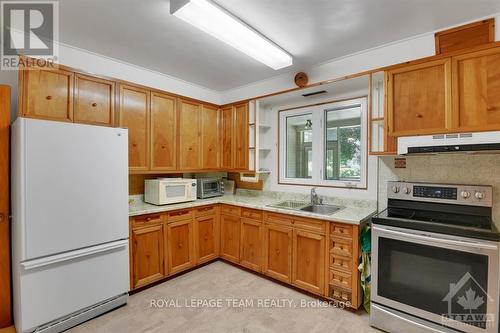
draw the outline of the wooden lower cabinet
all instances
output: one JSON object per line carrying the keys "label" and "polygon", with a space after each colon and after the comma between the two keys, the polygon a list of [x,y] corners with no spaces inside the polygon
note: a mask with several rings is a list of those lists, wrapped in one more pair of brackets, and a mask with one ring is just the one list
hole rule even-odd
{"label": "wooden lower cabinet", "polygon": [[296,285],[296,286],[314,293],[320,294],[324,294],[325,268],[325,236],[323,235],[299,230],[293,230],[293,241],[292,284]]}
{"label": "wooden lower cabinet", "polygon": [[219,243],[220,245],[219,237],[220,233],[217,219],[217,215],[210,215],[206,216],[196,217],[195,224],[196,249],[197,259],[196,263],[200,264],[217,258],[219,254]]}
{"label": "wooden lower cabinet", "polygon": [[131,259],[132,269],[131,280],[131,288],[134,289],[151,283],[161,279],[165,276],[164,253],[164,233],[163,224],[157,224],[131,230],[131,237],[132,246],[131,251],[132,252]]}
{"label": "wooden lower cabinet", "polygon": [[168,264],[168,271],[169,275],[175,274],[179,272],[190,268],[195,265],[194,240],[194,231],[192,218],[191,219],[183,220],[166,224],[167,231],[166,250],[168,258],[167,262]]}
{"label": "wooden lower cabinet", "polygon": [[241,220],[241,226],[240,265],[259,272],[262,270],[262,253],[263,247],[262,236],[263,230],[261,221],[243,218]]}
{"label": "wooden lower cabinet", "polygon": [[240,217],[227,215],[221,215],[220,225],[221,231],[221,257],[229,261],[233,262],[238,263],[240,259]]}
{"label": "wooden lower cabinet", "polygon": [[291,283],[292,265],[292,228],[270,224],[266,224],[264,230],[264,268],[263,270],[265,274],[271,277],[284,282]]}

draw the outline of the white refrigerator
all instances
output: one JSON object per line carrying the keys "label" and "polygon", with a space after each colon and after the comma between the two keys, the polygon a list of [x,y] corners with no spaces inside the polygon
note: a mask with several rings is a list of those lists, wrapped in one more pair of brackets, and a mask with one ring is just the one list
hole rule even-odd
{"label": "white refrigerator", "polygon": [[17,332],[28,332],[38,329],[44,332],[59,332],[126,303],[129,289],[128,210],[128,133],[126,129],[104,127],[22,118],[17,118],[12,127],[12,233],[14,322]]}

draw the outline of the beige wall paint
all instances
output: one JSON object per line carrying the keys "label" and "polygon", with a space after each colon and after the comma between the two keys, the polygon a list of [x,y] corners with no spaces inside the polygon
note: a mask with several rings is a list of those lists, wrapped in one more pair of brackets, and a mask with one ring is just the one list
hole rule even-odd
{"label": "beige wall paint", "polygon": [[379,210],[385,209],[387,204],[387,181],[393,180],[423,182],[461,184],[488,185],[493,186],[493,218],[496,225],[500,230],[500,154],[478,154],[474,155],[462,154],[440,154],[442,155],[420,156],[412,156],[406,157],[408,166],[404,169],[398,169],[394,168],[394,157],[379,157],[379,175],[378,200]]}

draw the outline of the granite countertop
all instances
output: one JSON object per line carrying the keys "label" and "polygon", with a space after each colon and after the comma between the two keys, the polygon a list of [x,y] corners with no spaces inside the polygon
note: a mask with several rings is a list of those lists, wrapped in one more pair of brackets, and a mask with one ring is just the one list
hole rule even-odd
{"label": "granite countertop", "polygon": [[308,212],[270,207],[268,205],[278,203],[282,201],[289,200],[308,201],[309,196],[277,192],[238,191],[237,194],[207,199],[199,199],[195,201],[169,205],[157,206],[143,202],[142,196],[131,196],[132,203],[129,206],[129,216],[136,216],[154,213],[164,212],[213,204],[226,204],[261,210],[324,220],[353,224],[359,224],[373,215],[376,211],[376,202],[372,201],[355,200],[326,197],[322,197],[325,204],[332,204],[346,207],[330,215],[322,215]]}

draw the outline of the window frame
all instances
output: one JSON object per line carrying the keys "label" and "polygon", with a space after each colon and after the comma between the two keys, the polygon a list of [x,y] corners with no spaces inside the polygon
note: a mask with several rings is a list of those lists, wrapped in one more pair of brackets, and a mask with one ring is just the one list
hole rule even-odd
{"label": "window frame", "polygon": [[[291,109],[281,110],[278,113],[278,184],[285,185],[293,185],[312,186],[367,189],[368,171],[368,107],[368,97],[364,96],[338,101],[334,101]],[[351,180],[325,180],[326,140],[327,130],[325,124],[327,112],[333,109],[340,109],[358,105],[360,106],[361,150],[361,168],[360,172],[361,176],[359,181]],[[286,123],[287,117],[305,115],[312,114],[313,131],[312,134],[313,140],[312,144],[313,164],[312,178],[297,178],[287,177],[287,130]],[[319,124],[319,128],[315,129],[315,124]],[[316,140],[315,139],[319,134],[320,138]]]}

